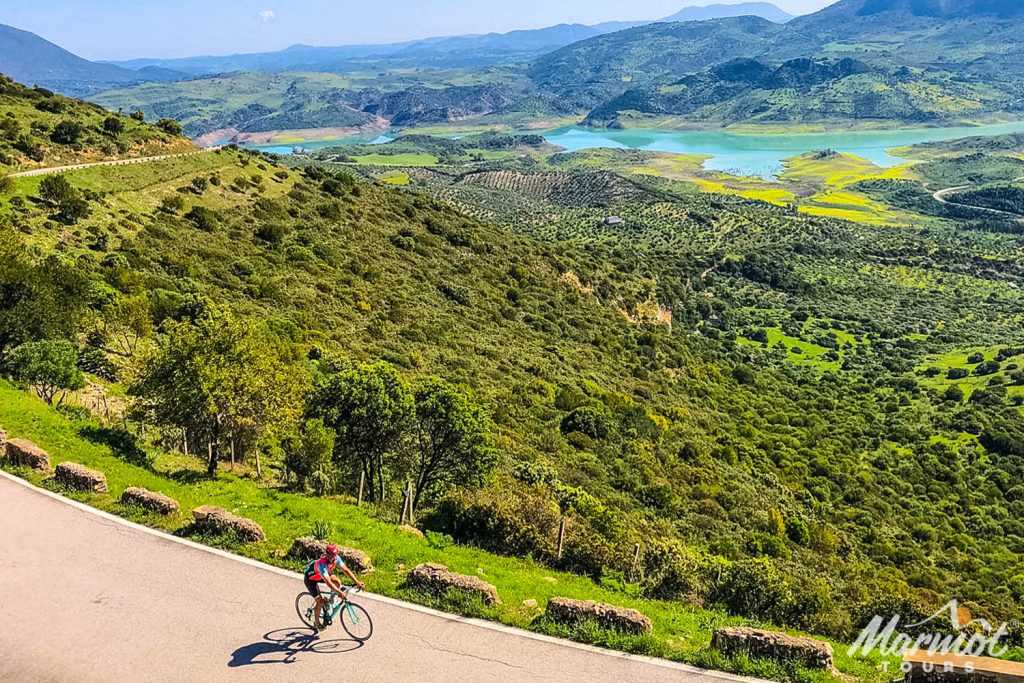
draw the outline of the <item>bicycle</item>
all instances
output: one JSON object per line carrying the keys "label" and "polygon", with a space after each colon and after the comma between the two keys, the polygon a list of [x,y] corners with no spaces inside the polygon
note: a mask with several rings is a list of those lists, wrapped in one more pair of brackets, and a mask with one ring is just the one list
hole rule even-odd
{"label": "bicycle", "polygon": [[[371,637],[373,630],[373,623],[367,611],[359,605],[352,602],[349,595],[357,589],[346,587],[342,590],[345,594],[345,601],[337,601],[338,595],[334,590],[329,590],[329,597],[325,598],[321,618],[322,623],[327,623],[328,619],[333,620],[341,612],[340,621],[345,631],[355,640],[363,643]],[[302,591],[296,598],[296,610],[301,621],[308,627],[315,630],[314,612],[316,597],[307,591]]]}

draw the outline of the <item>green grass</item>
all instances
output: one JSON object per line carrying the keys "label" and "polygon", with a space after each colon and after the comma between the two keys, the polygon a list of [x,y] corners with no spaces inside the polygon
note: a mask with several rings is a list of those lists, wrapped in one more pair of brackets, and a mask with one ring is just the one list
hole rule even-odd
{"label": "green grass", "polygon": [[[469,547],[455,545],[439,548],[420,538],[399,532],[375,508],[355,506],[351,498],[316,498],[270,488],[251,477],[222,471],[215,481],[204,477],[199,459],[147,448],[153,460],[145,467],[88,435],[97,423],[72,422],[6,381],[0,381],[0,423],[11,437],[27,438],[50,452],[52,466],[67,459],[100,470],[107,476],[110,494],[68,493],[75,499],[153,527],[177,534],[191,522],[190,510],[202,504],[215,504],[260,523],[269,539],[264,543],[241,545],[223,537],[198,539],[267,563],[298,570],[301,563],[285,557],[293,538],[309,534],[315,522],[326,521],[333,526],[332,541],[366,550],[370,555],[377,570],[365,578],[371,591],[459,613],[623,650],[790,680],[827,680],[823,674],[782,667],[771,663],[752,664],[725,658],[709,649],[711,631],[719,625],[743,623],[741,619],[688,606],[640,598],[627,591],[603,586],[583,577],[550,570],[528,560],[494,555]],[[545,602],[555,596],[597,600],[640,610],[651,618],[655,626],[652,636],[630,637],[587,626],[571,629],[547,624],[541,617]],[[402,588],[404,570],[426,561],[440,562],[459,572],[477,575],[496,586],[503,602],[492,609],[457,593],[437,597]],[[117,498],[130,485],[166,493],[180,502],[182,513],[165,517],[122,506]],[[877,662],[848,658],[842,646],[835,646],[839,670],[864,680],[877,679]],[[37,473],[19,470],[27,479],[57,491],[53,483]],[[537,600],[539,608],[523,605],[527,599]]]}
{"label": "green grass", "polygon": [[352,157],[357,164],[372,165],[401,166],[404,167],[420,167],[433,166],[438,163],[438,158],[432,154],[422,153],[407,153],[394,155],[376,154],[371,154]]}
{"label": "green grass", "polygon": [[[830,350],[815,343],[784,334],[779,328],[766,328],[768,339],[767,344],[742,337],[737,338],[739,344],[761,348],[774,348],[783,343],[787,349],[787,358],[792,361],[816,365],[822,369],[837,370],[841,365],[840,361],[828,361],[820,358]],[[800,353],[794,352],[795,347],[801,349]]]}
{"label": "green grass", "polygon": [[[916,368],[920,373],[930,368],[937,368],[940,372],[933,377],[926,377],[921,381],[925,386],[942,391],[954,384],[964,391],[964,400],[968,400],[975,390],[989,386],[990,381],[995,377],[1002,377],[1008,396],[1024,395],[1024,386],[1010,384],[1009,374],[1013,371],[1006,368],[1010,366],[1024,366],[1024,356],[1017,356],[1001,361],[1001,368],[996,373],[976,376],[973,372],[978,363],[968,363],[968,357],[975,353],[980,353],[986,361],[995,359],[999,350],[1006,346],[993,346],[959,349],[933,357]],[[968,370],[968,376],[956,379],[949,379],[946,375],[948,371],[955,368]]]}

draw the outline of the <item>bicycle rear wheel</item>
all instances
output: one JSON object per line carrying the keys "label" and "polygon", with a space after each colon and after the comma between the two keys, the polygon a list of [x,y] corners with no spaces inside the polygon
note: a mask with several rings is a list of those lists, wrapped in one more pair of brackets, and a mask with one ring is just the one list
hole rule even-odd
{"label": "bicycle rear wheel", "polygon": [[301,592],[296,598],[295,604],[297,613],[303,624],[309,628],[314,629],[314,614],[316,603],[316,598],[308,592]]}
{"label": "bicycle rear wheel", "polygon": [[373,630],[373,624],[371,618],[364,608],[348,601],[346,604],[342,605],[339,616],[343,627],[348,634],[356,641],[363,642],[367,640],[371,637]]}

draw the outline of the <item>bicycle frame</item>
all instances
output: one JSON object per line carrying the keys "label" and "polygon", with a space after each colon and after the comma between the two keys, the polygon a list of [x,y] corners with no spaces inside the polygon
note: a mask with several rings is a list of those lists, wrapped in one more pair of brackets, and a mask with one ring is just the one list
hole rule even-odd
{"label": "bicycle frame", "polygon": [[329,608],[331,620],[336,617],[342,606],[346,607],[350,618],[354,621],[358,621],[358,616],[353,608],[350,607],[351,603],[347,596],[348,593],[358,589],[343,587],[343,593],[346,594],[343,601],[336,601],[335,598],[343,597],[335,591],[331,589],[329,598],[325,602],[325,606]]}

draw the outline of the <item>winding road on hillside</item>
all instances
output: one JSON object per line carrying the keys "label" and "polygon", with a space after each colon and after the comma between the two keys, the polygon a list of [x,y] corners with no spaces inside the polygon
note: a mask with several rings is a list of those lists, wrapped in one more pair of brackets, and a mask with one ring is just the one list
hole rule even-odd
{"label": "winding road on hillside", "polygon": [[[964,190],[970,189],[972,185],[962,185],[941,189],[936,191],[931,195],[935,201],[953,206],[957,206],[976,210],[1017,220],[1024,220],[1024,215],[998,209],[952,201],[945,198],[947,195]],[[1012,183],[1024,182],[1024,175],[1009,181]]]}
{"label": "winding road on hillside", "polygon": [[41,490],[0,471],[0,681],[119,681],[162,680],[183,681],[262,680],[455,681],[668,681],[696,683],[755,680],[698,670],[674,663],[604,651],[493,624],[443,614],[390,599],[367,595],[359,598],[374,618],[374,637],[361,646],[335,626],[315,638],[299,624],[292,604],[302,587],[299,575],[145,529]]}
{"label": "winding road on hillside", "polygon": [[219,147],[210,147],[182,153],[133,158],[109,160],[53,167],[37,168],[8,174],[6,177],[13,178],[49,175],[66,172],[101,166],[116,166],[137,164],[191,156],[201,154],[219,149]]}

